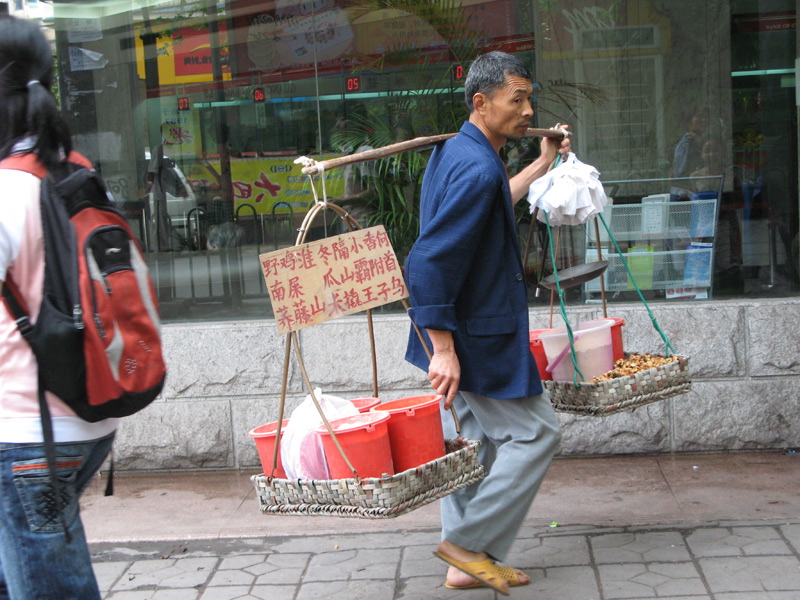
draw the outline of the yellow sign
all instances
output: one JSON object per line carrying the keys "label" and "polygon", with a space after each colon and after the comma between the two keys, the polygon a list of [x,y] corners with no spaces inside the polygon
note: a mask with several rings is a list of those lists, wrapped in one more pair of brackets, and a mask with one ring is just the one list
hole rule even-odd
{"label": "yellow sign", "polygon": [[[234,159],[230,161],[234,201],[234,211],[241,207],[241,215],[260,214],[271,214],[274,208],[277,214],[306,212],[313,204],[314,198],[309,177],[303,174],[301,165],[294,164],[294,157],[281,158]],[[332,198],[343,195],[344,190],[343,169],[337,169],[325,173],[325,183],[328,197]],[[214,184],[208,178],[209,172],[199,164],[186,175],[193,186]],[[320,201],[322,198],[322,188],[319,177],[315,177],[315,184]],[[219,174],[220,164],[218,160],[208,162]]]}
{"label": "yellow sign", "polygon": [[177,153],[186,153],[199,155],[201,151],[201,140],[199,116],[197,111],[179,111],[177,105],[169,107],[161,106],[161,139],[166,156],[171,156]]}
{"label": "yellow sign", "polygon": [[408,297],[407,289],[395,254],[382,225],[259,255],[279,333],[284,334],[347,315],[370,309]]}
{"label": "yellow sign", "polygon": [[[200,29],[196,30],[192,27],[184,27],[174,31],[162,30],[156,32],[156,62],[158,70],[158,82],[160,86],[181,84],[214,82],[210,54],[211,50],[208,29]],[[142,38],[145,34],[144,28],[137,28],[134,37],[138,76],[140,80],[145,81],[145,53]],[[223,46],[222,51],[223,60],[227,60],[227,33],[221,29],[220,34],[220,42]],[[223,65],[222,80],[231,81],[230,67]]]}

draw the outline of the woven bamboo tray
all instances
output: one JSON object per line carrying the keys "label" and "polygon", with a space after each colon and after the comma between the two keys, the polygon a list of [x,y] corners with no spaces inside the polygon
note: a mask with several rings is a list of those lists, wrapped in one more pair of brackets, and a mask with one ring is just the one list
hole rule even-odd
{"label": "woven bamboo tray", "polygon": [[263,474],[252,477],[262,512],[271,514],[336,516],[373,519],[393,518],[420,507],[480,480],[484,475],[483,468],[478,459],[478,449],[480,442],[460,438],[456,440],[446,440],[446,455],[442,457],[415,468],[384,478],[325,480],[306,480],[270,479]]}
{"label": "woven bamboo tray", "polygon": [[627,410],[688,392],[691,387],[688,366],[689,359],[685,356],[676,356],[678,360],[631,375],[597,383],[581,383],[579,387],[571,382],[544,381],[543,384],[549,393],[551,402],[556,411],[582,415],[601,417]]}

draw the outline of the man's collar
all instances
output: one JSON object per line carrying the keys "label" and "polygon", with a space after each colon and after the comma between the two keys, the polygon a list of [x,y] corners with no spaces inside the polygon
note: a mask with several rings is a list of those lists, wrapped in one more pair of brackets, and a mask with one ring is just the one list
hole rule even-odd
{"label": "man's collar", "polygon": [[465,121],[460,131],[466,135],[474,139],[488,149],[497,157],[497,153],[482,130],[469,121]]}

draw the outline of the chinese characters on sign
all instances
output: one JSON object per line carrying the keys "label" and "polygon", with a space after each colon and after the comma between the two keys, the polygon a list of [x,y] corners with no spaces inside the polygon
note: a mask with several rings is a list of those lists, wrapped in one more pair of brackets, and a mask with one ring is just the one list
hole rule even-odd
{"label": "chinese characters on sign", "polygon": [[269,293],[279,333],[284,334],[340,317],[373,308],[409,297],[395,254],[382,225],[259,255],[261,266]]}

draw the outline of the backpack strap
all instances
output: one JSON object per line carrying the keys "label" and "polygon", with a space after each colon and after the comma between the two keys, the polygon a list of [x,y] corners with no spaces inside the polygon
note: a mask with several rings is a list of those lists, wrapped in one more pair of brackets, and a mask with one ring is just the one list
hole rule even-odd
{"label": "backpack strap", "polygon": [[[58,478],[57,473],[54,437],[52,427],[52,420],[45,396],[44,387],[40,375],[38,379],[38,388],[37,392],[43,436],[43,443],[52,489],[54,502],[67,544],[69,544],[72,538],[66,523],[63,508],[63,501],[61,495],[61,483]],[[2,287],[2,300],[15,320],[21,335],[28,341],[28,337],[33,334],[33,329],[25,303],[17,286],[9,273]]]}
{"label": "backpack strap", "polygon": [[66,543],[70,544],[72,537],[69,531],[66,521],[63,508],[63,500],[61,494],[61,489],[62,483],[59,479],[57,473],[57,462],[55,450],[55,444],[50,411],[46,400],[43,383],[41,377],[39,377],[38,392],[38,398],[40,410],[40,416],[42,427],[45,456],[48,467],[55,506],[65,539]]}
{"label": "backpack strap", "polygon": [[22,336],[27,339],[33,333],[33,327],[30,322],[29,315],[26,304],[19,290],[10,273],[7,273],[6,278],[2,288],[2,300],[9,312],[15,320],[18,328]]}
{"label": "backpack strap", "polygon": [[[22,336],[26,338],[32,333],[32,327],[29,318],[29,313],[25,302],[19,289],[14,282],[9,272],[2,289],[2,300],[8,310],[15,320]],[[0,169],[17,170],[29,173],[41,179],[47,176],[48,171],[35,153],[25,153],[11,155],[0,161]],[[93,167],[90,161],[74,150],[68,157],[68,162],[82,166],[93,172]]]}

